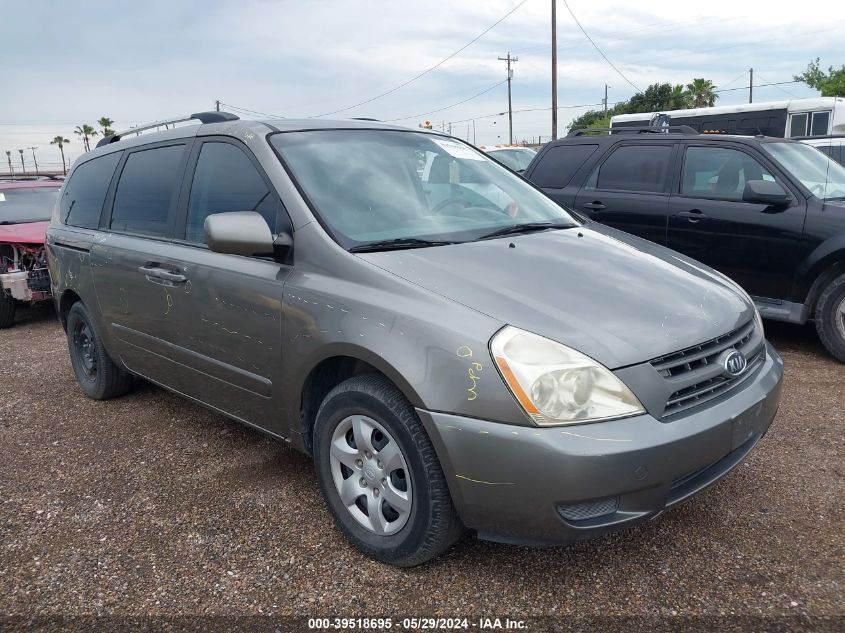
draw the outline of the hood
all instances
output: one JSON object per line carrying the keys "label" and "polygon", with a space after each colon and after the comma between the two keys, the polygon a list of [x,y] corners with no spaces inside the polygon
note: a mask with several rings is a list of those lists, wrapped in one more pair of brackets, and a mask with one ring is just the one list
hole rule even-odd
{"label": "hood", "polygon": [[613,369],[639,363],[713,339],[730,331],[753,318],[753,304],[729,282],[710,269],[668,249],[612,229],[590,226],[445,246],[360,254],[363,258],[386,271],[508,324],[542,335],[576,349]]}
{"label": "hood", "polygon": [[36,222],[6,225],[0,224],[0,243],[33,244],[41,245],[45,243],[47,229],[49,225],[49,221]]}

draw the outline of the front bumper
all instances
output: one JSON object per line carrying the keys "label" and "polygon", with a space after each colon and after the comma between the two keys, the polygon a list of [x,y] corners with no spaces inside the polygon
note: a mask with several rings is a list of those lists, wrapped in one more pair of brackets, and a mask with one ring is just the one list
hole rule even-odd
{"label": "front bumper", "polygon": [[783,362],[769,344],[767,358],[755,375],[725,397],[664,423],[649,415],[592,424],[547,428],[522,427],[417,409],[437,452],[457,509],[465,525],[490,540],[536,544],[568,543],[619,529],[650,518],[691,497],[724,476],[744,458],[768,430],[780,404]]}

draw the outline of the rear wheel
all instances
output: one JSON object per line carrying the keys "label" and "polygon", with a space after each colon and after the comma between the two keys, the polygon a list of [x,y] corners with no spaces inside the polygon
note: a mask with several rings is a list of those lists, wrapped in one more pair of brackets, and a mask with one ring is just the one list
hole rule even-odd
{"label": "rear wheel", "polygon": [[5,290],[0,289],[0,329],[12,327],[15,321],[15,316],[17,304],[16,300],[9,295]]}
{"label": "rear wheel", "polygon": [[453,505],[437,455],[413,407],[387,378],[375,374],[354,377],[335,387],[326,397],[318,412],[314,433],[315,462],[323,496],[338,525],[347,538],[366,554],[383,562],[403,566],[417,565],[436,557],[450,547],[464,531]]}
{"label": "rear wheel", "polygon": [[67,319],[67,335],[70,359],[78,383],[86,395],[93,399],[104,400],[123,395],[129,391],[132,385],[132,377],[114,363],[105,351],[98,334],[86,309],[81,302],[77,302],[70,309]]}
{"label": "rear wheel", "polygon": [[823,344],[829,352],[841,362],[845,362],[845,275],[841,275],[830,283],[823,291],[817,302],[815,310],[815,323],[818,334]]}

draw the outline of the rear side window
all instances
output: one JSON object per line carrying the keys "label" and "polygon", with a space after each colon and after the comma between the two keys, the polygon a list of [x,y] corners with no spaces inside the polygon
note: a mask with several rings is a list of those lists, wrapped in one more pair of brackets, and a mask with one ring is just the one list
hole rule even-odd
{"label": "rear side window", "polygon": [[115,152],[88,161],[78,166],[65,186],[60,205],[60,222],[77,227],[93,229],[98,228],[102,210],[109,186],[122,152]]}
{"label": "rear side window", "polygon": [[275,233],[277,216],[280,205],[278,198],[269,188],[252,162],[242,150],[230,143],[206,142],[201,149],[192,183],[187,215],[186,240],[204,244],[204,223],[207,216],[218,213],[242,211],[256,211],[264,217],[271,231]]}
{"label": "rear side window", "polygon": [[550,148],[543,156],[532,172],[531,179],[536,185],[542,188],[564,188],[569,184],[577,170],[589,159],[598,148],[598,144],[581,144],[577,145],[561,145]]}
{"label": "rear side window", "polygon": [[185,146],[175,145],[134,152],[128,156],[119,180],[116,190],[111,219],[111,226],[113,230],[159,237],[167,236],[171,211],[174,206],[175,199],[182,173],[180,168]]}
{"label": "rear side window", "polygon": [[598,169],[597,180],[591,178],[587,188],[641,192],[663,192],[669,171],[672,146],[664,145],[626,145],[617,148],[605,162]]}

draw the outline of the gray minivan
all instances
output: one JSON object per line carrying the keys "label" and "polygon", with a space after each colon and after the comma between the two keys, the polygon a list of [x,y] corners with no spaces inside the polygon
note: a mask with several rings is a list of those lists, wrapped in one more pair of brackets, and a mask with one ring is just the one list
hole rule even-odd
{"label": "gray minivan", "polygon": [[717,481],[739,463],[765,434],[779,406],[783,361],[765,340],[761,320],[750,298],[730,279],[678,253],[568,213],[532,185],[462,141],[434,132],[404,129],[369,121],[246,121],[216,111],[179,119],[166,131],[107,137],[76,162],[65,184],[47,236],[53,288],[75,375],[85,394],[103,400],[126,393],[138,376],[287,442],[313,456],[322,493],[340,529],[360,549],[379,560],[405,566],[422,563],[445,551],[468,528],[485,539],[534,544],[566,543],[626,527],[654,517]]}

